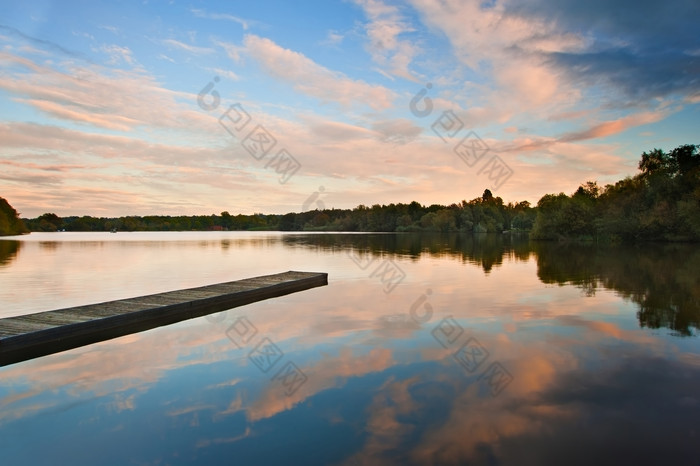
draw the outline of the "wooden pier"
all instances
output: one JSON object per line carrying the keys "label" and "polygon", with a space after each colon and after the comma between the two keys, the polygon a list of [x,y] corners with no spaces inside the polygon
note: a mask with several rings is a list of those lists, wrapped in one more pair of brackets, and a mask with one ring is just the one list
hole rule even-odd
{"label": "wooden pier", "polygon": [[206,315],[263,300],[321,286],[327,285],[327,273],[319,273],[290,271],[283,273],[257,277],[200,287],[50,311],[14,317],[0,319],[0,366],[11,364],[126,335]]}

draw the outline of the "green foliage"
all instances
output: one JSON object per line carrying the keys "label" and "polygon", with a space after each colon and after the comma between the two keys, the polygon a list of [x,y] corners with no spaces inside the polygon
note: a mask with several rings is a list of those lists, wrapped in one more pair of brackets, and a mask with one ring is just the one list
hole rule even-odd
{"label": "green foliage", "polygon": [[595,182],[588,182],[581,186],[570,197],[562,193],[558,195],[547,194],[538,201],[537,217],[532,229],[532,239],[600,239],[616,241],[700,241],[700,154],[696,145],[682,145],[667,153],[658,148],[643,153],[639,165],[640,173],[634,177],[624,179],[600,189]]}
{"label": "green foliage", "polygon": [[20,218],[18,213],[9,203],[6,199],[0,197],[0,236],[17,235],[23,234],[28,232],[28,229]]}
{"label": "green foliage", "polygon": [[[535,213],[527,201],[505,205],[500,197],[496,197],[487,189],[482,196],[472,200],[446,206],[436,204],[426,207],[414,201],[409,204],[374,205],[370,207],[360,205],[354,209],[326,209],[280,215],[255,214],[251,215],[233,215],[224,210],[220,215],[198,216],[131,216],[116,218],[99,218],[87,216],[61,218],[50,212],[26,221],[31,231],[109,231],[113,229],[124,231],[240,230],[323,231],[416,232],[499,232],[510,229],[528,230],[532,227]],[[517,217],[517,226],[511,224]]]}

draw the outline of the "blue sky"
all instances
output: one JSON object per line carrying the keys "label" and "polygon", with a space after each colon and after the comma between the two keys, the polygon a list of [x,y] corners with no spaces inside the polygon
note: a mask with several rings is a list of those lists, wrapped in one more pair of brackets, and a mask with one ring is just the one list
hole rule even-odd
{"label": "blue sky", "polygon": [[[605,184],[635,173],[641,151],[696,142],[700,117],[700,4],[692,1],[592,2],[412,0],[408,1],[350,0],[346,1],[264,2],[32,2],[5,4],[0,22],[0,193],[26,217],[52,211],[60,215],[196,214],[300,211],[308,197],[321,188],[325,207],[349,208],[361,204],[401,202],[450,203],[479,196],[487,187],[506,201],[537,200],[546,192],[571,192],[588,179]],[[199,104],[197,94],[214,83]]]}

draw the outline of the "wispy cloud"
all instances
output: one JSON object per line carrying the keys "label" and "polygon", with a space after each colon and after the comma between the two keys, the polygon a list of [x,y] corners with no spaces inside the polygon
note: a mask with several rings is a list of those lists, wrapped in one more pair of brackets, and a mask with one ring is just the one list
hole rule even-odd
{"label": "wispy cloud", "polygon": [[209,70],[217,74],[218,75],[222,76],[229,80],[236,81],[240,80],[240,77],[234,72],[230,70],[219,68],[209,68]]}
{"label": "wispy cloud", "polygon": [[618,119],[603,122],[585,130],[576,132],[569,133],[559,138],[560,141],[569,142],[580,141],[590,139],[602,138],[620,133],[632,127],[653,123],[664,119],[669,113],[661,110],[655,112],[645,112],[626,116]]}
{"label": "wispy cloud", "polygon": [[0,24],[0,31],[1,31],[12,36],[18,37],[35,45],[41,48],[48,49],[63,55],[87,60],[87,58],[82,54],[66,48],[54,42],[28,35],[13,27]]}
{"label": "wispy cloud", "polygon": [[[112,70],[93,64],[78,65],[72,62],[53,62],[41,63],[15,55],[0,52],[0,61],[8,65],[0,70],[0,88],[12,94],[16,101],[25,103],[48,115],[63,121],[85,124],[98,128],[120,131],[130,131],[140,127],[162,128],[178,128],[182,130],[201,130],[209,118],[180,103],[179,98],[192,96],[171,91],[163,87],[151,76],[140,70]],[[128,49],[112,49],[120,59],[129,58]],[[24,72],[18,73],[17,68],[23,68]]]}
{"label": "wispy cloud", "polygon": [[133,57],[132,52],[128,47],[124,47],[116,45],[102,45],[99,50],[109,56],[108,64],[113,65],[117,65],[121,63],[125,63],[131,65],[135,64],[135,61]]}
{"label": "wispy cloud", "polygon": [[99,28],[102,29],[106,30],[114,34],[117,34],[121,31],[117,27],[109,25],[100,25]]}
{"label": "wispy cloud", "polygon": [[344,40],[345,36],[341,34],[336,31],[331,30],[327,32],[326,40],[325,38],[321,43],[322,45],[331,46],[336,46],[340,44]]}
{"label": "wispy cloud", "polygon": [[245,53],[245,47],[220,40],[214,39],[213,42],[216,46],[223,48],[228,57],[236,63],[241,63],[241,54]]}
{"label": "wispy cloud", "polygon": [[46,100],[29,99],[23,101],[46,113],[61,119],[85,123],[102,128],[120,131],[128,131],[140,122],[131,118],[118,115],[111,115],[92,112],[77,108],[73,109],[66,105]]}
{"label": "wispy cloud", "polygon": [[158,57],[159,59],[168,61],[172,63],[176,63],[175,60],[168,56],[164,54],[159,54]]}
{"label": "wispy cloud", "polygon": [[376,110],[380,110],[389,108],[393,99],[393,92],[386,88],[378,85],[372,85],[360,80],[354,80],[338,72],[333,71],[318,64],[301,53],[284,48],[269,39],[253,35],[246,35],[244,45],[249,56],[258,61],[265,71],[277,78],[290,83],[297,91],[320,99],[324,102],[336,102],[345,107],[349,107],[361,104],[365,104]]}
{"label": "wispy cloud", "polygon": [[191,53],[195,55],[206,55],[210,54],[214,52],[214,50],[210,48],[202,47],[195,46],[183,43],[174,39],[165,39],[161,41],[161,43],[171,48],[177,49]]}
{"label": "wispy cloud", "polygon": [[222,20],[234,22],[240,24],[244,30],[248,30],[249,26],[256,22],[244,19],[230,14],[220,13],[215,13],[207,12],[203,10],[199,9],[191,9],[191,11],[195,17],[214,20]]}
{"label": "wispy cloud", "polygon": [[362,7],[370,21],[365,27],[369,42],[367,48],[371,55],[374,62],[378,64],[382,72],[392,76],[396,76],[413,81],[418,81],[409,68],[414,57],[418,51],[417,46],[411,41],[399,38],[400,35],[414,31],[408,22],[404,21],[397,7],[385,4],[380,0],[354,0]]}

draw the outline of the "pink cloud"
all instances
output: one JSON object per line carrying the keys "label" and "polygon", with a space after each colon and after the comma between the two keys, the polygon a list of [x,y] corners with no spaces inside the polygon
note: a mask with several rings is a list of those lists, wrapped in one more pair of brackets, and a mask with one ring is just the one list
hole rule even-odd
{"label": "pink cloud", "polygon": [[94,126],[120,131],[130,131],[134,125],[139,123],[136,120],[118,115],[111,115],[99,114],[70,109],[68,105],[63,105],[53,102],[42,100],[31,99],[26,102],[38,109],[62,119],[78,122],[88,123]]}
{"label": "pink cloud", "polygon": [[353,80],[337,72],[328,69],[316,63],[302,54],[282,47],[268,39],[253,35],[245,35],[244,44],[249,55],[261,64],[265,71],[279,79],[289,82],[297,91],[317,98],[325,102],[336,102],[345,107],[349,107],[364,103],[376,110],[389,108],[394,97],[390,90],[381,86],[368,84],[360,80]]}
{"label": "pink cloud", "polygon": [[604,122],[584,130],[563,135],[560,140],[565,142],[569,142],[606,137],[623,132],[630,128],[660,121],[668,116],[668,112],[664,111],[655,111],[630,115],[614,120]]}
{"label": "pink cloud", "polygon": [[[25,58],[3,52],[0,60],[29,69],[29,73],[14,73],[10,71],[0,72],[0,88],[12,94],[17,101],[25,103],[44,113],[63,121],[76,122],[115,131],[129,131],[139,127],[148,127],[160,129],[175,129],[188,132],[199,131],[204,132],[214,127],[204,123],[212,118],[191,109],[196,95],[172,91],[163,87],[152,77],[139,70],[110,70],[91,64],[79,66],[72,62],[40,64]],[[188,98],[188,104],[183,104],[178,100]]]}

